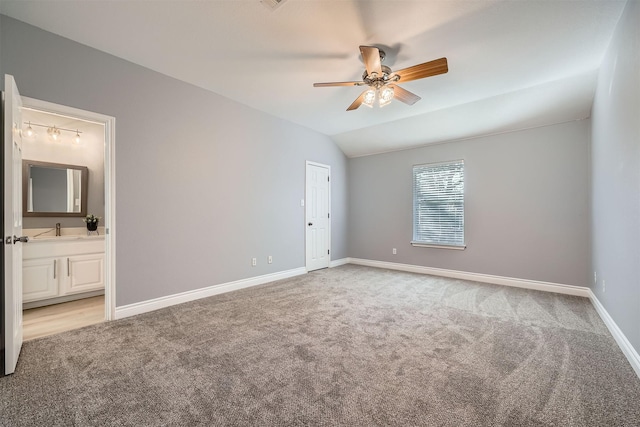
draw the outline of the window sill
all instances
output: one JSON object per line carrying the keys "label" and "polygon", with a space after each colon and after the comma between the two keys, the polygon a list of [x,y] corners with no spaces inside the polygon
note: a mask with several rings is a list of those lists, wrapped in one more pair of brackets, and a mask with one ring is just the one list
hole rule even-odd
{"label": "window sill", "polygon": [[434,248],[441,249],[460,250],[464,250],[466,249],[466,245],[443,245],[424,243],[412,241],[410,244],[415,247]]}

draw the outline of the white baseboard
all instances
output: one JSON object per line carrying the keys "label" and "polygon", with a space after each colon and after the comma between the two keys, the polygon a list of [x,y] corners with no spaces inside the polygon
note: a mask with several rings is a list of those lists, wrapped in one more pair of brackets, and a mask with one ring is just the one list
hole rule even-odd
{"label": "white baseboard", "polygon": [[595,294],[590,289],[590,299],[596,310],[607,327],[634,370],[638,377],[640,377],[640,356],[631,344],[604,307],[597,298]]}
{"label": "white baseboard", "polygon": [[557,293],[585,297],[590,297],[590,289],[586,287],[568,285],[524,279],[506,277],[452,270],[380,261],[352,258],[348,258],[348,262],[354,264],[410,272],[453,278],[507,286]]}
{"label": "white baseboard", "polygon": [[332,260],[330,261],[329,268],[332,268],[344,265],[349,263],[349,258],[341,258],[343,259]]}
{"label": "white baseboard", "polygon": [[215,285],[208,287],[180,293],[163,297],[122,306],[115,309],[115,319],[120,319],[148,312],[167,307],[186,302],[241,289],[259,285],[296,276],[306,274],[305,266],[304,267],[253,277],[236,281]]}

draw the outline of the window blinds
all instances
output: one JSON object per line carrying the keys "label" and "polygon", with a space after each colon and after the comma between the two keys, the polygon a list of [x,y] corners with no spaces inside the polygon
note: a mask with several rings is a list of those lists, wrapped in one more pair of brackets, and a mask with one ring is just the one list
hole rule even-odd
{"label": "window blinds", "polygon": [[413,216],[414,233],[412,243],[430,245],[457,246],[464,246],[464,161],[460,160],[452,162],[435,164],[417,165],[413,167],[413,199],[414,203]]}

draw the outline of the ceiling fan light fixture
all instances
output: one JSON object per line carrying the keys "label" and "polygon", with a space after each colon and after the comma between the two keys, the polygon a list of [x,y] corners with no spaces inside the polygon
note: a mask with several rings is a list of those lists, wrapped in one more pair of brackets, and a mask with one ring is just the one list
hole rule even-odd
{"label": "ceiling fan light fixture", "polygon": [[391,102],[394,97],[394,88],[389,86],[385,86],[381,88],[380,87],[378,96],[379,100],[379,107],[383,107],[387,105]]}
{"label": "ceiling fan light fixture", "polygon": [[413,105],[422,98],[397,85],[398,81],[402,83],[448,73],[448,64],[446,56],[441,58],[394,71],[390,67],[380,64],[385,56],[384,51],[374,46],[360,46],[360,53],[365,66],[361,81],[314,83],[313,87],[348,86],[359,86],[366,85],[370,88],[359,95],[353,103],[348,107],[346,111],[354,111],[363,104],[371,108],[377,99],[380,107],[386,106],[395,98],[395,92],[398,92],[398,100],[408,105]]}
{"label": "ceiling fan light fixture", "polygon": [[363,105],[368,106],[366,107],[372,108],[375,102],[376,96],[376,90],[372,88],[368,90],[365,93],[363,100]]}

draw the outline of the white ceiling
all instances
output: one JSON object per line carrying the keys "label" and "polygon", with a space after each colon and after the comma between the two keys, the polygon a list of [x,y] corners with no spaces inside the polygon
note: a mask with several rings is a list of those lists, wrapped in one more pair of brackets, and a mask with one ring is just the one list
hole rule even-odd
{"label": "white ceiling", "polygon": [[[1,0],[1,13],[225,96],[255,108],[331,136],[349,157],[584,118],[590,115],[598,67],[626,2],[614,0],[484,1],[440,0],[288,0],[274,11],[255,0],[143,1]],[[412,107],[396,101],[384,108],[345,110],[363,89],[356,87],[313,88],[313,82],[360,80],[364,69],[357,46],[376,45],[387,51],[386,65],[398,69],[446,56],[450,72],[445,74],[401,85],[423,98]]]}

